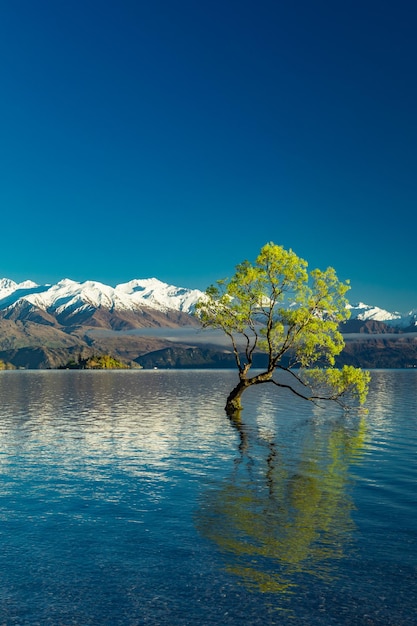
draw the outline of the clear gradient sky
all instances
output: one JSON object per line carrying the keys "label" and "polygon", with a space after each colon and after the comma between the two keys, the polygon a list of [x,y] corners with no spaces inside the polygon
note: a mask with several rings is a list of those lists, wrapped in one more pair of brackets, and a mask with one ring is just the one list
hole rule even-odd
{"label": "clear gradient sky", "polygon": [[218,278],[229,276],[240,261],[254,258],[262,245],[270,240],[293,250],[308,261],[311,268],[333,266],[341,279],[351,279],[350,299],[402,311],[417,307],[416,253],[417,201],[417,3],[413,0],[352,0],[343,3],[332,0],[146,0],[7,0],[0,3],[0,174],[1,250],[0,277],[51,283],[63,278],[98,280],[110,284],[154,276],[174,285],[203,289]]}

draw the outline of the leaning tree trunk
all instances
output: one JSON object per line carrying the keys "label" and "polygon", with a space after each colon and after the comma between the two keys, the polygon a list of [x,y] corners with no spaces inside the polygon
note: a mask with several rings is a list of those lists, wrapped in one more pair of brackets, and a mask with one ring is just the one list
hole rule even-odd
{"label": "leaning tree trunk", "polygon": [[251,381],[242,379],[230,393],[227,399],[225,409],[226,413],[230,416],[235,414],[241,411],[242,407],[241,401],[241,397],[246,388],[250,386]]}
{"label": "leaning tree trunk", "polygon": [[227,399],[225,409],[226,413],[230,416],[236,415],[238,413],[242,410],[241,397],[243,393],[248,387],[262,383],[269,382],[272,377],[272,371],[268,370],[251,378],[241,378],[239,382],[236,386],[230,393]]}

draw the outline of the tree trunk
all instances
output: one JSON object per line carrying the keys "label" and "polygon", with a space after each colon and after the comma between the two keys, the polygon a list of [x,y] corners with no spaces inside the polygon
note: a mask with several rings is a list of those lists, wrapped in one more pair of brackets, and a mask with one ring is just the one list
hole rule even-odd
{"label": "tree trunk", "polygon": [[232,416],[236,415],[242,410],[241,397],[246,388],[251,386],[270,381],[272,377],[272,372],[268,371],[248,379],[242,378],[236,386],[230,393],[227,399],[225,410],[228,416]]}
{"label": "tree trunk", "polygon": [[242,410],[241,397],[246,388],[251,384],[250,380],[240,380],[236,386],[230,393],[227,399],[225,409],[227,414],[230,416],[234,415]]}

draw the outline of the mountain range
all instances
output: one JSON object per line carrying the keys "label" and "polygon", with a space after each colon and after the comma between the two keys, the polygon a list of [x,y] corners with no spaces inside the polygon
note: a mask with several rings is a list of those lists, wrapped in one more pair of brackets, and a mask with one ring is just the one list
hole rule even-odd
{"label": "mountain range", "polygon": [[[66,327],[80,324],[112,328],[116,330],[146,326],[158,326],[161,322],[185,324],[197,301],[202,295],[201,291],[175,287],[151,277],[151,279],[135,280],[112,287],[96,281],[86,281],[81,283],[68,279],[64,279],[52,285],[39,285],[29,280],[18,284],[9,279],[0,279],[0,318],[24,321],[30,320],[41,323]],[[185,313],[184,320],[181,313]]]}
{"label": "mountain range", "polygon": [[[61,280],[55,284],[40,285],[30,280],[19,283],[6,278],[0,280],[0,359],[19,367],[41,368],[62,366],[77,354],[87,355],[99,352],[108,352],[128,362],[151,367],[157,360],[159,367],[167,366],[222,366],[233,365],[230,353],[208,338],[205,346],[197,345],[193,338],[173,339],[155,331],[163,329],[197,328],[199,324],[193,314],[196,302],[204,295],[200,290],[172,286],[154,278],[133,280],[112,287],[96,281],[79,282],[68,279]],[[350,306],[351,319],[341,328],[347,337],[345,355],[351,354],[347,360],[369,367],[376,364],[370,353],[379,353],[376,365],[384,367],[414,366],[417,356],[414,352],[417,341],[417,310],[403,314],[387,311],[378,307],[359,303]],[[395,342],[395,358],[390,360],[389,355]],[[139,329],[148,329],[147,334],[135,332]],[[398,335],[396,343],[391,335]]]}

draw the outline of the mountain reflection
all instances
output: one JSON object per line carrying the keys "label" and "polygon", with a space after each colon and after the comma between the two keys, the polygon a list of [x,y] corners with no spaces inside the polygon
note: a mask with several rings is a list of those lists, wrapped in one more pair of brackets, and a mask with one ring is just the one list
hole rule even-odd
{"label": "mountain reflection", "polygon": [[364,444],[365,432],[364,418],[357,417],[355,425],[316,422],[313,428],[306,430],[296,453],[282,437],[279,441],[271,433],[262,435],[239,418],[231,422],[239,434],[239,452],[233,471],[225,484],[215,486],[204,494],[197,516],[197,527],[204,536],[215,543],[224,554],[227,571],[239,577],[246,586],[263,592],[289,594],[304,575],[330,580],[335,576],[336,564],[350,543],[354,526],[350,515],[354,505],[349,493],[349,466],[358,456]]}

